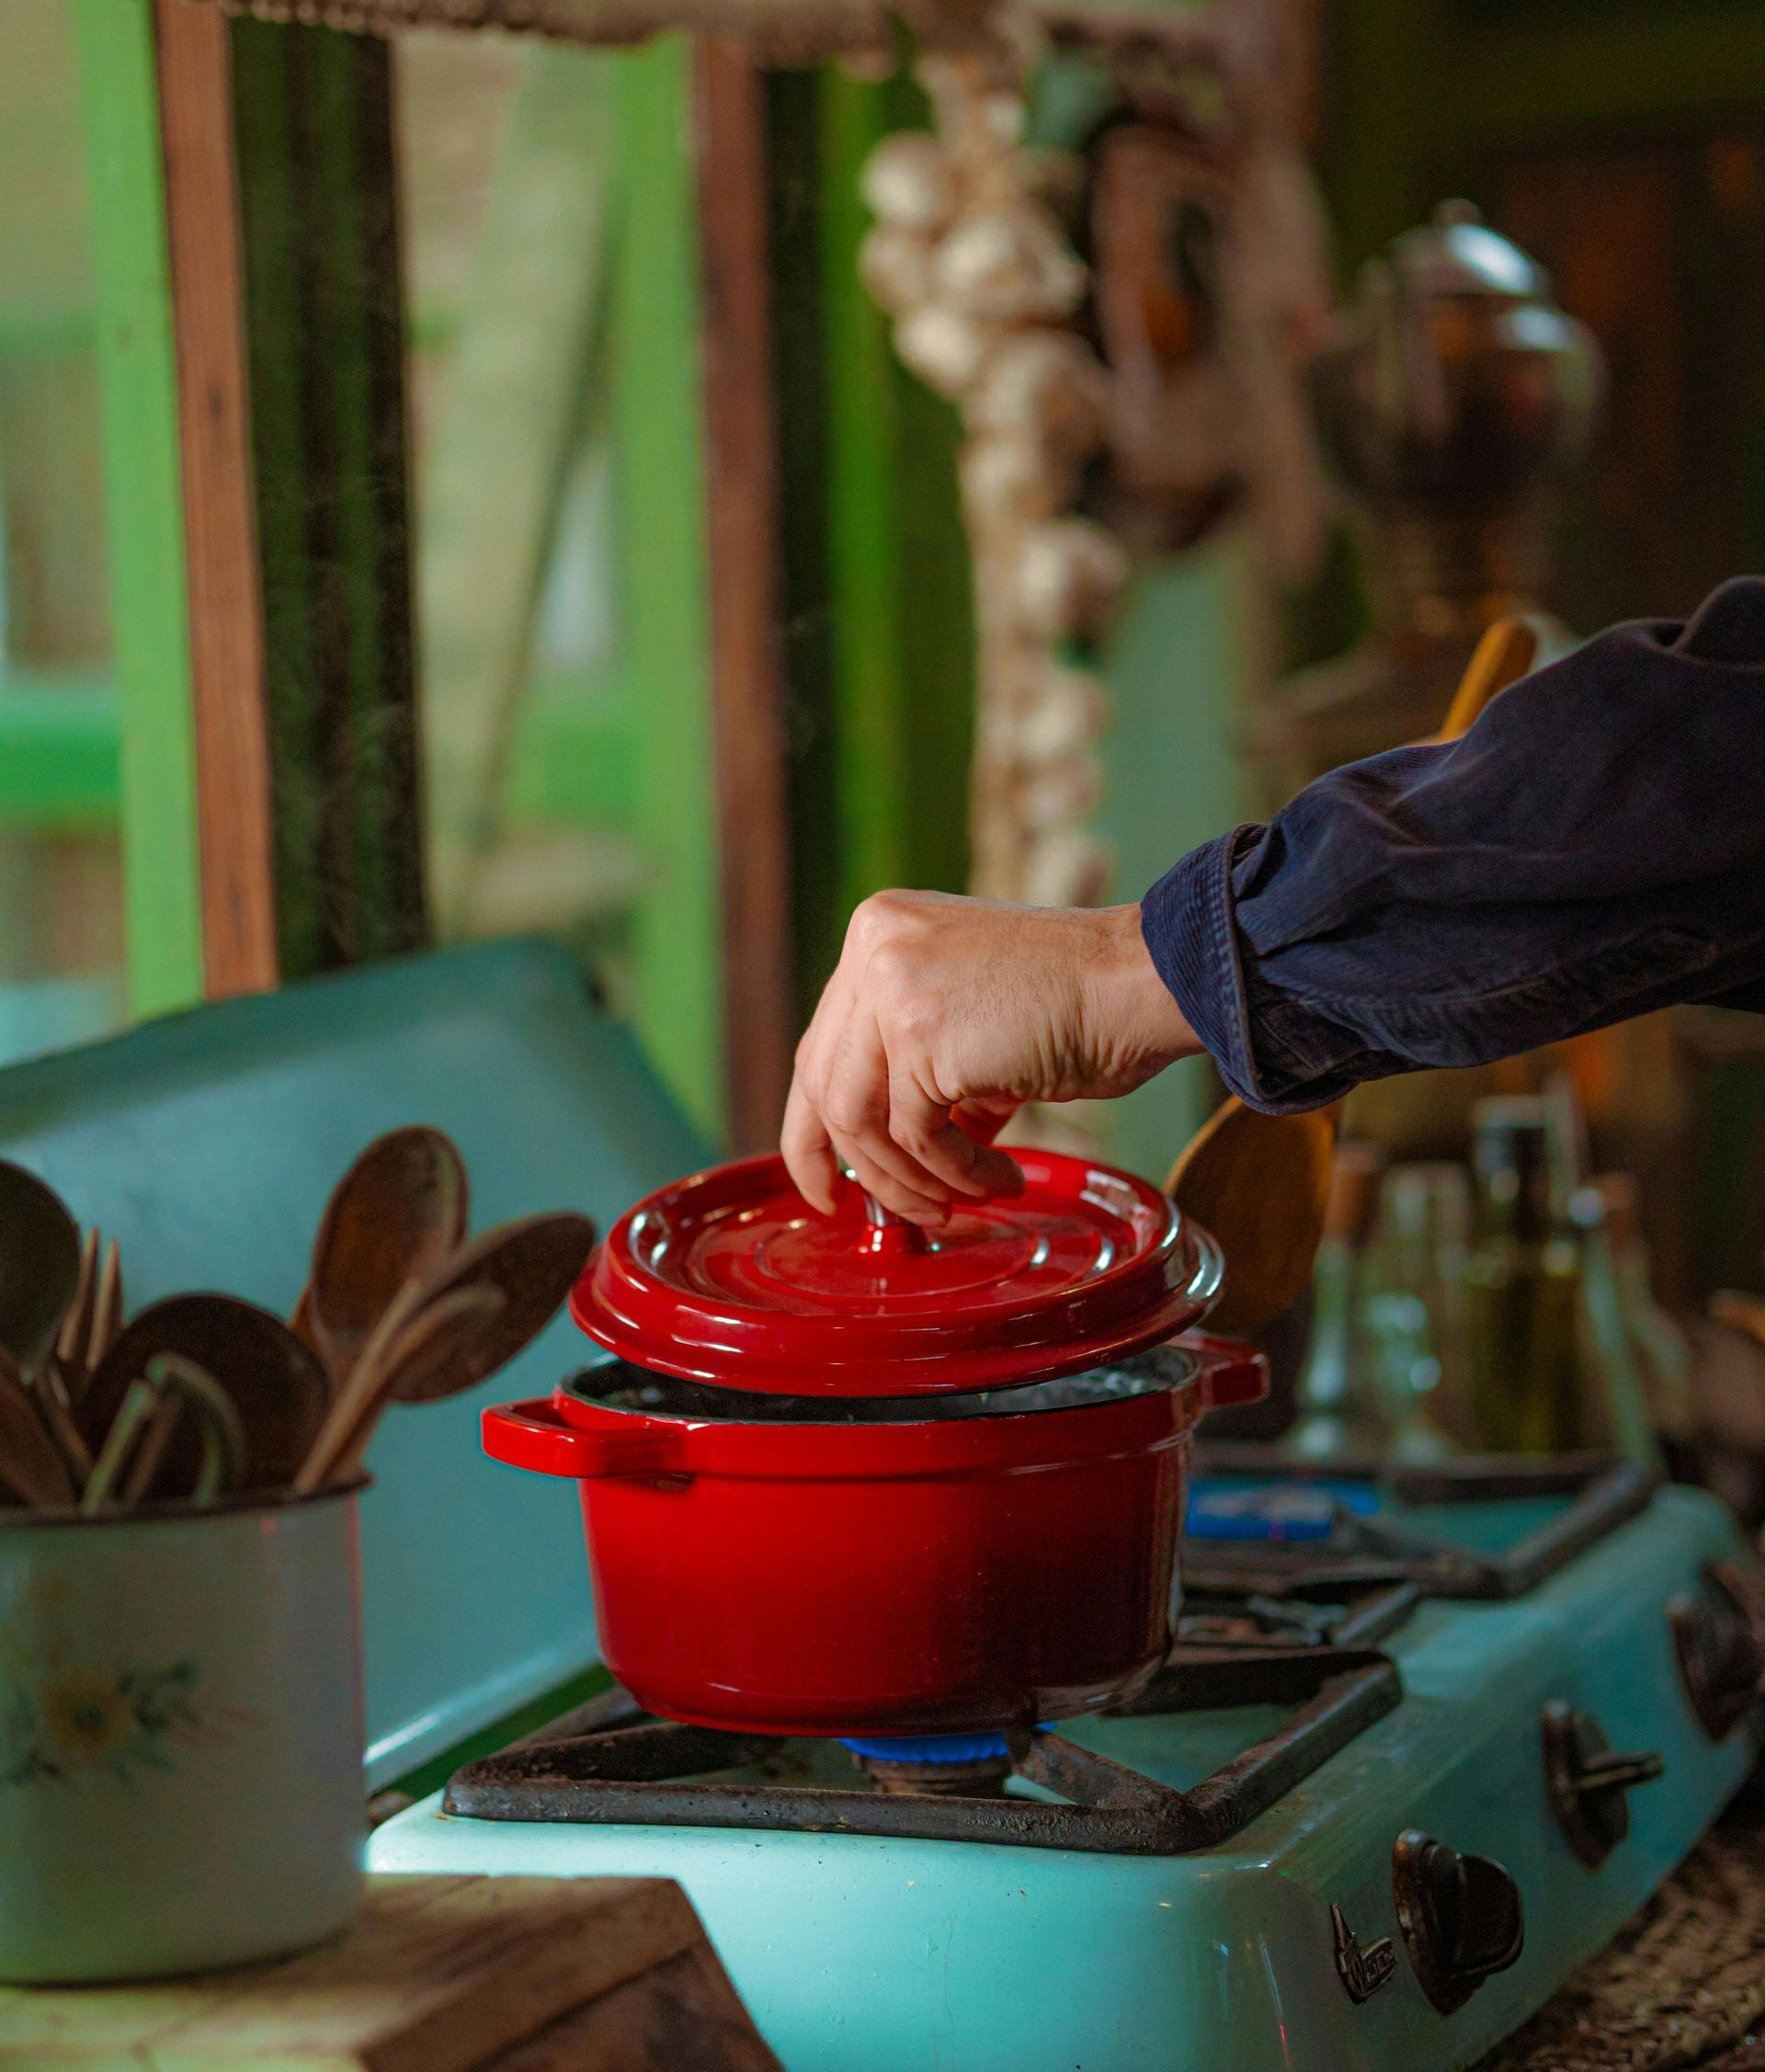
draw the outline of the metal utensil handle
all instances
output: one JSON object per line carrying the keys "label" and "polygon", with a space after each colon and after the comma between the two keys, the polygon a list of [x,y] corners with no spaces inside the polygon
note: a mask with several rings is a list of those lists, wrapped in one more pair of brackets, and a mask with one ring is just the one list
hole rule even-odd
{"label": "metal utensil handle", "polygon": [[921,1254],[928,1250],[930,1242],[922,1229],[877,1201],[860,1184],[849,1167],[842,1165],[840,1170],[848,1182],[859,1190],[863,1208],[866,1228],[860,1243],[863,1250],[873,1255]]}

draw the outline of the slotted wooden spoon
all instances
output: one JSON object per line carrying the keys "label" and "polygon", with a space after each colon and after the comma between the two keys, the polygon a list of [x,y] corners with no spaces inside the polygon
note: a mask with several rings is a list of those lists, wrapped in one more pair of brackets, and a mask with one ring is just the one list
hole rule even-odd
{"label": "slotted wooden spoon", "polygon": [[[139,1314],[112,1344],[76,1411],[82,1435],[96,1457],[133,1384],[158,1355],[173,1355],[212,1375],[234,1403],[243,1427],[246,1453],[242,1486],[257,1489],[289,1485],[323,1422],[331,1400],[332,1385],[320,1360],[279,1318],[247,1302],[222,1293],[192,1292],[162,1299]],[[187,1421],[161,1436],[165,1457],[144,1495],[176,1496],[190,1488],[201,1465],[199,1433]]]}
{"label": "slotted wooden spoon", "polygon": [[[1233,1096],[1221,1105],[1179,1156],[1165,1184],[1179,1210],[1211,1234],[1221,1247],[1227,1269],[1220,1298],[1208,1316],[1209,1327],[1228,1334],[1255,1334],[1299,1298],[1309,1283],[1328,1198],[1341,1104],[1293,1115],[1264,1115]],[[1452,741],[1467,732],[1496,696],[1531,670],[1538,649],[1537,631],[1521,619],[1503,618],[1486,630],[1467,666],[1436,741]]]}

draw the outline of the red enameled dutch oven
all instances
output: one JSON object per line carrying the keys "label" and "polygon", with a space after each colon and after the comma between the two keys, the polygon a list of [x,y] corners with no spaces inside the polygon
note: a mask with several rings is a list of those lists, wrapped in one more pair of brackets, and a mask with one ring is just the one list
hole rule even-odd
{"label": "red enameled dutch oven", "polygon": [[1187,1454],[1192,1428],[1209,1406],[1254,1399],[1267,1384],[1261,1360],[1247,1349],[1190,1332],[1220,1285],[1218,1254],[1154,1188],[1087,1160],[1027,1152],[1023,1195],[962,1210],[931,1235],[877,1218],[857,1193],[829,1220],[801,1201],[776,1158],[743,1161],[663,1190],[623,1217],[591,1260],[572,1303],[582,1326],[616,1355],[541,1400],[486,1411],[484,1444],[496,1460],[579,1481],[604,1660],[632,1696],[657,1713],[731,1730],[829,1735],[913,1735],[1024,1726],[1121,1702],[1153,1675],[1168,1647],[1177,1604]]}

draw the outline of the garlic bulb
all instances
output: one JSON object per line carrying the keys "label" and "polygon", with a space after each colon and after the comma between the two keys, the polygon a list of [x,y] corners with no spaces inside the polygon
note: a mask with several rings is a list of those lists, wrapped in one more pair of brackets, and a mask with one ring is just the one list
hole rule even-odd
{"label": "garlic bulb", "polygon": [[863,285],[882,308],[898,316],[928,299],[931,293],[931,245],[914,230],[884,223],[871,229],[861,241],[859,253],[859,271]]}
{"label": "garlic bulb", "polygon": [[1068,332],[1048,329],[1027,329],[1010,336],[987,358],[970,405],[971,423],[982,434],[1032,434],[1058,450],[1078,457],[1094,450],[1104,433],[1106,380],[1102,369],[1085,340]]}
{"label": "garlic bulb", "polygon": [[1030,438],[1003,437],[968,440],[958,457],[965,510],[982,524],[1013,520],[1027,521],[1051,518],[1066,506],[1074,484],[1075,465],[1052,460]]}
{"label": "garlic bulb", "polygon": [[895,325],[894,343],[903,362],[938,393],[952,399],[961,395],[973,381],[985,352],[985,340],[978,330],[961,312],[932,302],[911,311]]}
{"label": "garlic bulb", "polygon": [[1064,246],[1046,217],[1026,206],[971,216],[956,223],[939,244],[934,262],[935,277],[942,297],[977,316],[1006,322],[1069,315],[1083,300],[1087,278],[1083,265]]}
{"label": "garlic bulb", "polygon": [[956,206],[956,183],[948,151],[931,135],[917,131],[905,131],[888,137],[872,152],[860,175],[860,193],[867,206],[881,222],[924,233],[936,231],[949,221]]}
{"label": "garlic bulb", "polygon": [[1086,520],[1068,518],[1047,522],[1033,528],[1024,541],[1018,570],[1019,599],[1027,622],[1045,638],[1053,639],[1094,629],[1125,584],[1130,570],[1126,552],[1111,535]]}
{"label": "garlic bulb", "polygon": [[1072,828],[1047,835],[1033,846],[1024,874],[1020,897],[1031,905],[1095,905],[1107,895],[1112,865],[1108,849],[1080,829]]}
{"label": "garlic bulb", "polygon": [[1100,802],[1104,782],[1097,762],[1087,755],[1049,765],[1024,782],[1019,792],[1019,813],[1024,825],[1034,832],[1065,827],[1087,818]]}
{"label": "garlic bulb", "polygon": [[1053,666],[1043,670],[1014,723],[1013,740],[1014,750],[1025,760],[1038,762],[1082,753],[1099,740],[1108,721],[1109,698],[1102,681],[1091,672]]}
{"label": "garlic bulb", "polygon": [[1020,145],[1027,124],[1027,107],[1021,97],[1014,93],[993,93],[983,97],[978,108],[979,119],[991,141],[1014,152]]}

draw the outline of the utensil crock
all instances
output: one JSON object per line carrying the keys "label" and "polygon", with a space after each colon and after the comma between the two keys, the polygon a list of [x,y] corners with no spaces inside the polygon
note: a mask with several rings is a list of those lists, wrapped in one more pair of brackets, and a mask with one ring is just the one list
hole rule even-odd
{"label": "utensil crock", "polygon": [[0,1511],[0,1979],[15,1983],[105,1981],[202,1970],[288,1953],[341,1931],[359,1906],[363,1813],[358,1485],[296,1500],[244,1498],[198,1509],[175,1505],[94,1519]]}

